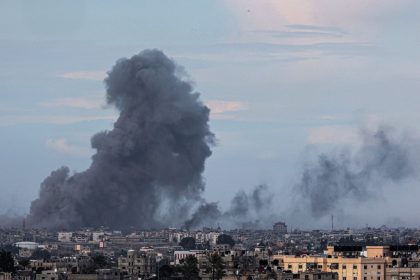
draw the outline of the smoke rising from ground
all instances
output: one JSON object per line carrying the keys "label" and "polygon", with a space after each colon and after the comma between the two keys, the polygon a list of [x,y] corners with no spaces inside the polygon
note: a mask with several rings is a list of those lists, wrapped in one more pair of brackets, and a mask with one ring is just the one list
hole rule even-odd
{"label": "smoke rising from ground", "polygon": [[357,150],[346,149],[338,153],[326,153],[319,155],[316,163],[307,163],[304,168],[300,182],[296,185],[295,190],[297,195],[295,199],[300,211],[308,213],[315,218],[321,218],[335,213],[345,200],[350,201],[353,206],[362,201],[369,201],[380,196],[383,185],[401,183],[405,180],[412,178],[418,173],[418,148],[408,137],[398,138],[391,128],[379,127],[376,131],[363,130],[361,147]]}
{"label": "smoke rising from ground", "polygon": [[200,226],[212,226],[221,225],[225,228],[257,228],[271,226],[271,220],[267,221],[272,217],[266,213],[271,211],[272,195],[268,189],[267,185],[262,184],[255,187],[251,192],[240,191],[231,199],[230,207],[227,211],[223,212],[219,209],[217,203],[205,203],[201,204],[193,215],[191,219],[187,220],[184,225],[187,228],[197,228]]}
{"label": "smoke rising from ground", "polygon": [[29,221],[32,225],[50,228],[74,228],[84,226],[106,226],[123,229],[128,227],[149,228],[163,226],[161,222],[170,219],[172,223],[182,223],[185,218],[185,209],[197,202],[202,201],[201,195],[204,189],[202,174],[206,160],[211,154],[210,146],[213,141],[213,135],[208,126],[209,116],[209,109],[200,102],[199,96],[188,82],[181,80],[177,75],[180,70],[174,62],[158,50],[147,50],[128,59],[120,59],[108,74],[105,80],[107,103],[116,107],[120,114],[111,131],[100,132],[92,137],[91,144],[96,151],[89,168],[83,172],[71,174],[68,167],[62,167],[54,171],[42,183],[38,198],[31,203]]}

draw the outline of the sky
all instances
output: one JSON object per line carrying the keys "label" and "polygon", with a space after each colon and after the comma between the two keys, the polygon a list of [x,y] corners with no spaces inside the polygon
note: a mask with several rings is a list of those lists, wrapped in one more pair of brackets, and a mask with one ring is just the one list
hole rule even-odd
{"label": "sky", "polygon": [[[37,196],[40,183],[54,169],[67,164],[74,172],[88,168],[93,151],[90,147],[90,137],[97,132],[110,129],[117,116],[115,109],[106,106],[103,80],[115,61],[122,57],[130,57],[146,48],[159,48],[184,68],[202,99],[212,110],[210,125],[218,140],[205,169],[206,186],[204,197],[226,207],[237,190],[249,190],[259,184],[267,184],[273,193],[275,209],[279,217],[295,227],[306,227],[302,222],[290,220],[288,213],[294,186],[300,179],[303,163],[308,154],[343,147],[357,146],[360,141],[359,128],[373,127],[384,123],[411,135],[418,135],[420,74],[420,2],[416,0],[227,0],[81,1],[0,1],[0,180],[0,213],[28,214],[30,202]],[[417,198],[420,193],[414,181],[397,188],[380,189],[381,196],[373,203],[362,203],[353,211],[344,211],[336,222],[337,226],[363,226],[367,223],[377,225],[385,223],[414,226],[420,224],[415,214],[420,208]],[[313,222],[314,226],[324,227],[330,218]]]}

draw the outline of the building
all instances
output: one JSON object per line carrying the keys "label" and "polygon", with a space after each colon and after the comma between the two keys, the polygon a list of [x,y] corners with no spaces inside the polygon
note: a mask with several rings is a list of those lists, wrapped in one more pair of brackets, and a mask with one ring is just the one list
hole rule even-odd
{"label": "building", "polygon": [[11,280],[12,278],[12,277],[11,273],[7,272],[0,272],[0,280]]}
{"label": "building", "polygon": [[71,242],[71,241],[73,234],[72,232],[58,232],[58,241],[63,242]]}
{"label": "building", "polygon": [[144,276],[150,276],[156,272],[157,264],[156,260],[157,254],[152,251],[145,252],[147,251],[141,251],[129,250],[126,257],[118,257],[118,267],[120,271],[129,275]]}
{"label": "building", "polygon": [[202,250],[191,250],[189,251],[174,251],[174,261],[175,265],[181,264],[185,258],[191,255],[197,258],[198,259],[202,257],[206,257],[206,251]]}
{"label": "building", "polygon": [[277,273],[277,279],[280,280],[296,280],[294,279],[301,280],[336,280],[339,278],[338,277],[337,273],[327,272],[303,272],[295,274],[288,272]]}
{"label": "building", "polygon": [[273,229],[274,233],[278,235],[282,235],[287,234],[287,225],[283,222],[278,222],[273,225]]}
{"label": "building", "polygon": [[338,274],[338,280],[386,280],[386,269],[388,266],[397,265],[400,260],[395,258],[390,246],[366,246],[366,248],[359,246],[328,246],[326,256],[306,256],[276,255],[272,257],[279,260],[279,265],[285,271],[296,273],[316,271],[325,272],[332,272]]}
{"label": "building", "polygon": [[386,279],[384,280],[420,280],[420,268],[406,267],[399,267],[395,268],[387,268],[386,271]]}
{"label": "building", "polygon": [[122,274],[121,274],[119,269],[98,269],[97,271],[96,269],[97,279],[100,280],[119,280],[123,278]]}

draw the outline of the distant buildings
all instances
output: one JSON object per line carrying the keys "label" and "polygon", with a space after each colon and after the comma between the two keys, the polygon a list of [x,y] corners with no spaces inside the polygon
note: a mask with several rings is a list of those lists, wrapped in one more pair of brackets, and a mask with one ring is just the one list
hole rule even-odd
{"label": "distant buildings", "polygon": [[[407,271],[399,270],[394,268],[404,266],[401,262],[405,259],[407,255],[413,255],[418,253],[418,246],[368,246],[364,247],[360,246],[328,246],[327,250],[325,255],[306,255],[302,256],[286,255],[277,255],[273,256],[273,260],[279,260],[280,265],[284,271],[289,271],[292,273],[298,273],[310,271],[329,272],[333,272],[338,274],[338,280],[420,280],[420,267],[415,278],[411,277],[416,275],[412,274],[407,275]],[[420,265],[420,260],[416,260],[416,266]],[[403,276],[411,276],[407,278],[400,278]],[[394,276],[389,279],[388,275]]]}

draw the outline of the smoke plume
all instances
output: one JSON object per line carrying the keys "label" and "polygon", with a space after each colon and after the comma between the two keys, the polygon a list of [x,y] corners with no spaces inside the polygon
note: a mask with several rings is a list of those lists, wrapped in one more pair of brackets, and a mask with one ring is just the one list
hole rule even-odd
{"label": "smoke plume", "polygon": [[211,154],[210,147],[213,141],[213,135],[208,126],[209,116],[209,109],[200,102],[198,93],[194,92],[191,84],[177,77],[180,70],[174,62],[158,50],[147,50],[128,59],[120,59],[108,74],[105,80],[107,103],[116,107],[119,111],[119,116],[112,130],[98,133],[91,138],[91,145],[95,150],[90,167],[83,172],[71,174],[68,167],[62,167],[54,171],[42,182],[38,198],[31,203],[29,221],[32,225],[53,228],[66,228],[107,226],[114,228],[138,227],[143,228],[160,227],[165,218],[170,218],[173,223],[181,223],[185,220],[186,212],[181,212],[193,204],[202,200],[201,195],[204,189],[202,174],[206,160]]}
{"label": "smoke plume", "polygon": [[381,190],[382,185],[399,183],[417,174],[416,149],[407,138],[400,139],[393,134],[391,128],[381,127],[375,131],[362,130],[362,142],[360,148],[356,151],[347,149],[338,153],[320,154],[316,163],[308,164],[304,168],[300,183],[296,185],[295,190],[297,194],[296,203],[309,210],[313,218],[320,218],[333,213],[344,200],[349,200],[355,203],[377,197]]}
{"label": "smoke plume", "polygon": [[269,191],[267,185],[263,184],[255,187],[249,194],[244,191],[240,191],[231,199],[230,207],[227,211],[223,212],[218,207],[217,203],[204,203],[198,207],[192,218],[186,221],[184,225],[187,228],[196,228],[203,225],[208,225],[215,226],[216,224],[221,225],[226,228],[257,228],[269,224],[268,220],[272,218],[271,216],[266,214],[270,212],[272,199],[272,195]]}

